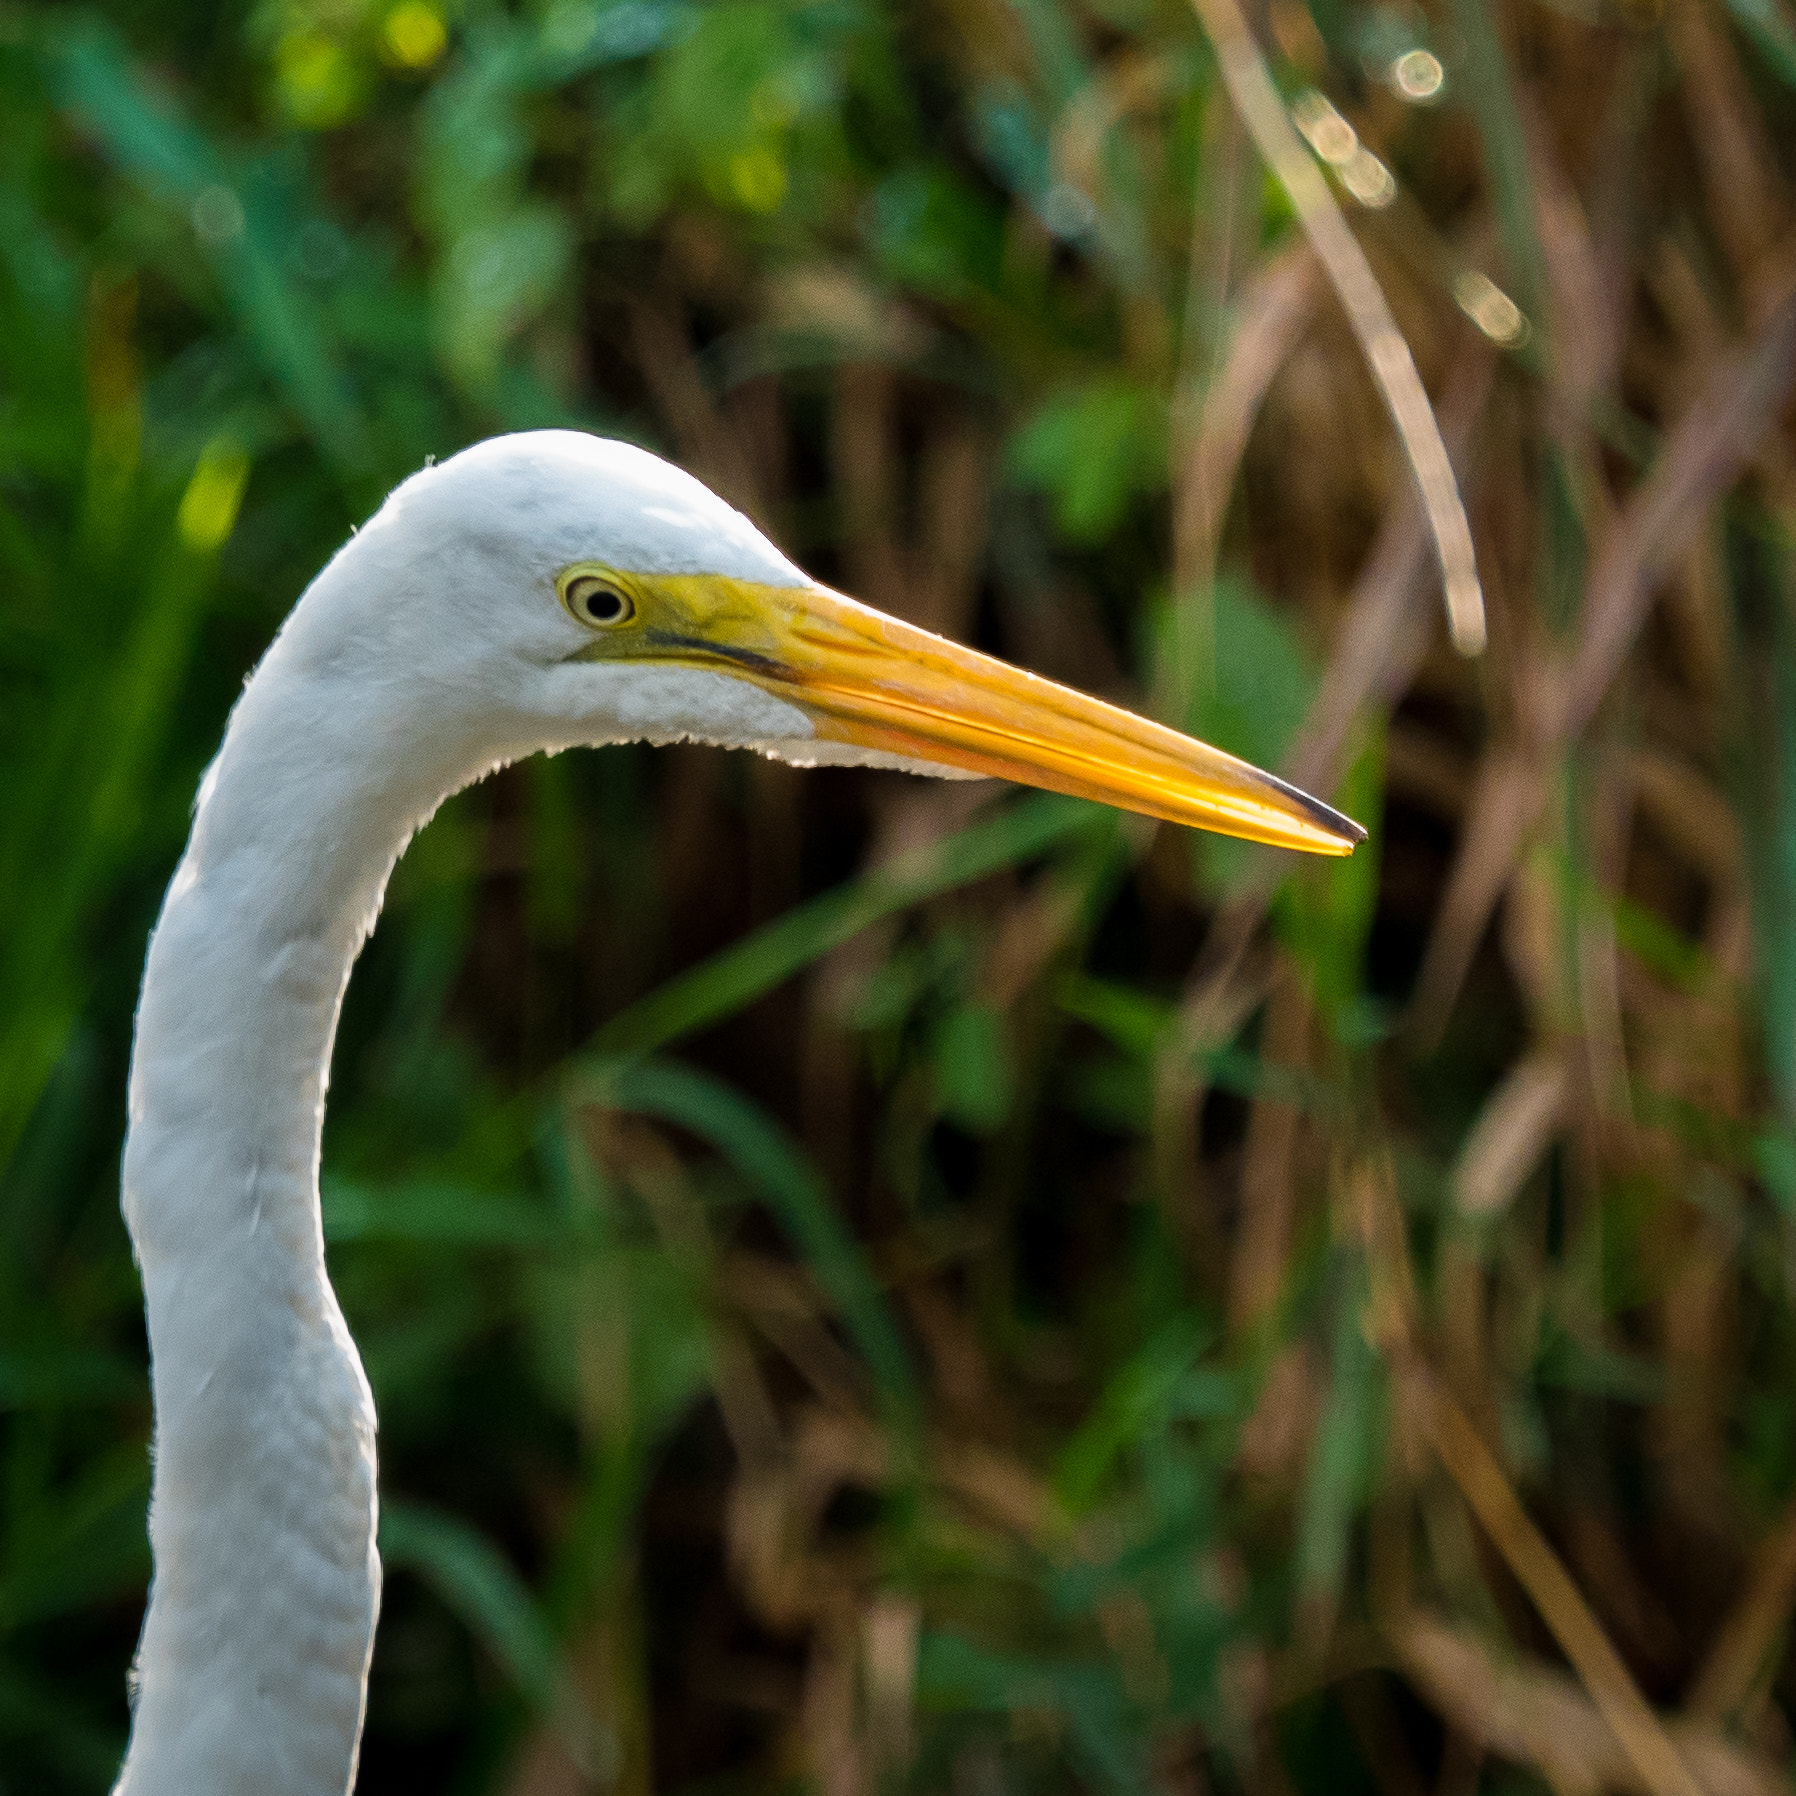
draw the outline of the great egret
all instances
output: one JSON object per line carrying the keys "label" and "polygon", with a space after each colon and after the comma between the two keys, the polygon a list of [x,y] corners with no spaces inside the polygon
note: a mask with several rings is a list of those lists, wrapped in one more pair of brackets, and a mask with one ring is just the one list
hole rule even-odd
{"label": "great egret", "polygon": [[235,706],[149,947],[131,1069],[122,1204],[145,1286],[155,1419],[151,1593],[136,1662],[134,1716],[119,1796],[341,1796],[354,1779],[379,1591],[374,1410],[370,1390],[326,1273],[318,1188],[322,1112],[331,1046],[348,975],[401,849],[446,796],[501,764],[541,751],[643,738],[748,747],[798,764],[871,763],[930,773],[1001,776],[1215,830],[1321,853],[1348,854],[1365,833],[1337,812],[1215,749],[877,613],[816,584],[700,482],[635,447],[566,431],[489,440],[405,481],[307,588]]}

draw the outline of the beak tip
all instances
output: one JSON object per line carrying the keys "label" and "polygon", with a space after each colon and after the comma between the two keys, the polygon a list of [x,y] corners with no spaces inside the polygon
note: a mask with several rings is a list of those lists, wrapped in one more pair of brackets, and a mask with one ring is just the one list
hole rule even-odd
{"label": "beak tip", "polygon": [[1368,840],[1368,831],[1356,821],[1297,787],[1272,775],[1264,775],[1270,784],[1314,825],[1334,838],[1339,845],[1334,848],[1335,853],[1350,855],[1356,847]]}

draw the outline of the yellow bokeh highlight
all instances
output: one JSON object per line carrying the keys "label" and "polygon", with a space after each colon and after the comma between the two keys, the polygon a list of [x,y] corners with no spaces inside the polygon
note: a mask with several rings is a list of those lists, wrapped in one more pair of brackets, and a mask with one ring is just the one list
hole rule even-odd
{"label": "yellow bokeh highlight", "polygon": [[735,155],[729,163],[730,188],[741,204],[752,211],[770,213],[777,208],[785,196],[787,181],[785,169],[777,155],[766,146],[754,146]]}
{"label": "yellow bokeh highlight", "polygon": [[419,71],[430,68],[441,56],[447,45],[447,31],[442,15],[428,0],[403,0],[387,14],[381,33],[382,52],[390,62],[404,69]]}
{"label": "yellow bokeh highlight", "polygon": [[202,554],[214,552],[228,539],[235,524],[251,467],[247,453],[232,439],[220,436],[207,443],[179,504],[176,521],[180,541],[191,551]]}
{"label": "yellow bokeh highlight", "polygon": [[1529,322],[1512,298],[1478,270],[1466,270],[1455,279],[1453,290],[1455,299],[1464,313],[1491,341],[1504,348],[1515,348],[1525,341],[1529,333]]}
{"label": "yellow bokeh highlight", "polygon": [[1417,48],[1408,51],[1394,60],[1388,72],[1389,83],[1402,99],[1417,103],[1425,103],[1440,96],[1445,80],[1445,72],[1440,60],[1428,50]]}
{"label": "yellow bokeh highlight", "polygon": [[276,73],[283,104],[296,122],[311,129],[325,129],[344,121],[354,109],[357,96],[356,72],[342,48],[327,38],[305,32],[284,38],[276,57]]}

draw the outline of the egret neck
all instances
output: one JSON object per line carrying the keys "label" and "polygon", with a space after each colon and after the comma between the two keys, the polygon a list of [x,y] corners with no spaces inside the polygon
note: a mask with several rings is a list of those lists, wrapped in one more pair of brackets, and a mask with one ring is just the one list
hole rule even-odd
{"label": "egret neck", "polygon": [[275,647],[237,708],[224,745],[202,788],[191,837],[153,937],[138,1015],[123,1203],[145,1284],[156,1422],[154,1495],[149,1523],[156,1572],[138,1657],[132,1739],[120,1796],[246,1792],[290,1796],[345,1791],[353,1781],[379,1593],[374,1407],[361,1363],[326,1274],[317,1179],[330,1049],[351,965],[378,912],[391,865],[415,828],[476,766],[385,759],[369,736],[370,708],[336,669],[304,666],[290,635]]}

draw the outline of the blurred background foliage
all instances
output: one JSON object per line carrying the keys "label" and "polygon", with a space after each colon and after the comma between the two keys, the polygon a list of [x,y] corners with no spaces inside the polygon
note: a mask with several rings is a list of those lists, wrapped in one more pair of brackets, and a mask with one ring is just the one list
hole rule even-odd
{"label": "blurred background foliage", "polygon": [[448,805],[408,852],[348,1000],[326,1135],[325,1230],[381,1410],[387,1582],[360,1785],[365,1792],[784,1791],[1769,1792],[1788,1788],[1796,1567],[1796,213],[1796,14],[1774,0],[1274,0],[1251,22],[1433,392],[1465,488],[1490,600],[1490,652],[1454,656],[1406,467],[1336,302],[1232,113],[1197,17],[1173,0],[141,0],[96,7],[4,0],[0,7],[0,1790],[102,1791],[118,1761],[145,1577],[148,1412],[140,1302],[115,1191],[130,1018],[148,928],[234,692],[309,577],[399,477],[486,433],[556,423],[626,434],[691,467],[822,577],[916,620],[1182,723],[1336,797],[1373,831],[1351,862],[1315,867],[1037,797],[681,750],[614,749],[513,768]]}

